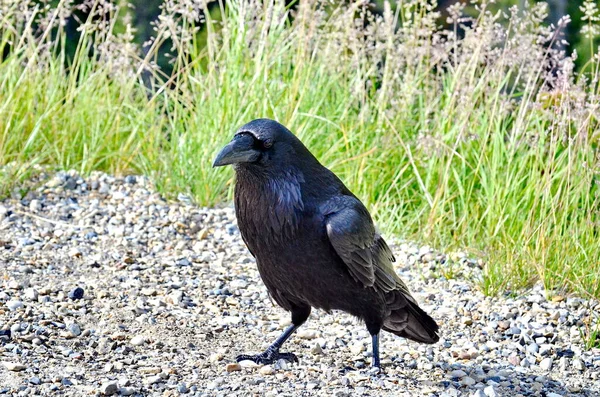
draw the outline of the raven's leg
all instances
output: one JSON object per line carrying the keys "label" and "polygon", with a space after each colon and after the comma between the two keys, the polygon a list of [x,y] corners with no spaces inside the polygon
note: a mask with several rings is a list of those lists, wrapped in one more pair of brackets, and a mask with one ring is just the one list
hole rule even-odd
{"label": "raven's leg", "polygon": [[381,367],[380,363],[379,350],[379,334],[374,334],[376,335],[372,335],[372,348],[373,352],[372,361],[372,367],[380,368]]}
{"label": "raven's leg", "polygon": [[292,319],[292,323],[275,342],[262,353],[255,355],[240,355],[236,357],[236,361],[250,360],[260,364],[270,364],[280,359],[283,359],[290,362],[297,362],[298,360],[296,356],[292,353],[283,353],[279,351],[285,341],[306,321],[310,314],[311,310],[311,306],[308,305],[304,306],[294,306],[291,311]]}
{"label": "raven's leg", "polygon": [[379,349],[379,335],[381,327],[381,322],[367,322],[367,326],[368,330],[371,335],[372,339],[372,368],[381,368],[380,362]]}

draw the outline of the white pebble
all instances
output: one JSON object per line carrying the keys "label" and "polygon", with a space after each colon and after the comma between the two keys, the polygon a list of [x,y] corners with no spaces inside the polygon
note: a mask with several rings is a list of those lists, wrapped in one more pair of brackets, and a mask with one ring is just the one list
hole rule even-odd
{"label": "white pebble", "polygon": [[130,341],[130,343],[134,346],[139,346],[143,345],[148,341],[142,336],[134,336]]}

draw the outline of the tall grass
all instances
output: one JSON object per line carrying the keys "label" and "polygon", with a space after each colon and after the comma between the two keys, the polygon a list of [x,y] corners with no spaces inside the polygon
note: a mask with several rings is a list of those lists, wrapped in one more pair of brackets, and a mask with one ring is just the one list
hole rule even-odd
{"label": "tall grass", "polygon": [[[573,71],[573,60],[553,48],[568,20],[553,28],[543,26],[546,11],[542,2],[532,8],[493,15],[481,1],[475,18],[465,17],[459,5],[449,10],[451,29],[440,29],[431,1],[403,1],[394,12],[387,2],[383,16],[372,16],[362,1],[337,6],[325,1],[305,1],[292,11],[279,1],[258,3],[233,0],[211,14],[204,2],[167,1],[155,26],[156,36],[142,51],[134,46],[125,11],[100,0],[86,3],[92,15],[82,26],[82,36],[74,59],[66,60],[63,21],[70,13],[68,2],[42,9],[24,1],[2,8],[0,49],[6,54],[0,63],[0,153],[6,190],[35,163],[76,169],[84,173],[98,169],[116,173],[141,172],[152,176],[161,190],[168,195],[187,193],[204,206],[224,201],[231,193],[233,173],[210,169],[211,159],[239,125],[258,117],[272,117],[286,125],[372,209],[378,222],[386,231],[446,248],[468,249],[485,263],[481,289],[487,294],[519,290],[541,279],[549,290],[571,291],[600,298],[600,133],[598,129],[598,56],[579,73]],[[166,77],[153,63],[168,38],[172,44],[174,74]],[[586,13],[594,24],[598,13],[594,8]],[[204,26],[201,34],[195,27],[200,20]],[[117,34],[116,21],[125,27]]]}

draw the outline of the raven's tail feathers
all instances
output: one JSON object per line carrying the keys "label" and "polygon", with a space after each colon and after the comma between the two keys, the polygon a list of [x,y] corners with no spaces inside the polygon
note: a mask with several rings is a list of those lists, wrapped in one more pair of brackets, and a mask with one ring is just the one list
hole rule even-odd
{"label": "raven's tail feathers", "polygon": [[[439,328],[436,322],[415,303],[412,298],[401,297],[407,303],[400,308],[393,310],[385,320],[382,328],[387,331],[397,335],[417,342],[431,344],[435,343],[439,341],[439,336],[438,332]],[[395,291],[394,296],[392,300],[398,301],[398,294],[403,294],[399,291]]]}

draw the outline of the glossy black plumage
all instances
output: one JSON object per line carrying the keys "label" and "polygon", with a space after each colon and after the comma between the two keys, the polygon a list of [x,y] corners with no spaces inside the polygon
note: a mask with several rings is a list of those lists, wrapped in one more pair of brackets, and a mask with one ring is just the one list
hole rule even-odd
{"label": "glossy black plumage", "polygon": [[[281,345],[309,316],[311,307],[327,310],[343,310],[363,320],[374,339],[374,350],[378,346],[377,337],[381,329],[418,342],[433,343],[439,340],[437,323],[419,307],[406,286],[394,271],[392,263],[395,259],[386,243],[376,230],[370,215],[364,206],[331,171],[324,167],[292,133],[279,123],[266,119],[257,119],[241,127],[230,144],[223,149],[215,161],[214,166],[233,164],[236,172],[235,199],[236,214],[242,237],[256,260],[261,277],[274,300],[282,307],[291,312],[293,326],[263,355],[240,357],[262,362],[270,362],[277,359]],[[379,355],[374,353],[373,364],[379,366]]]}

